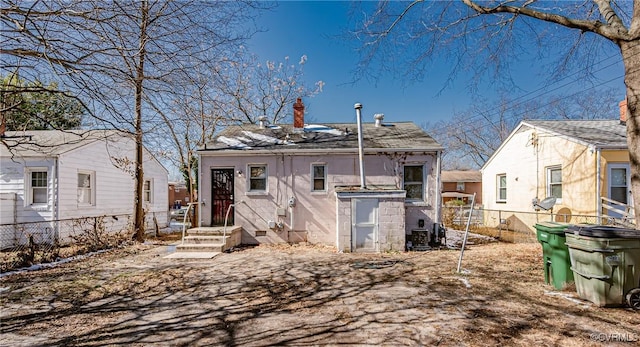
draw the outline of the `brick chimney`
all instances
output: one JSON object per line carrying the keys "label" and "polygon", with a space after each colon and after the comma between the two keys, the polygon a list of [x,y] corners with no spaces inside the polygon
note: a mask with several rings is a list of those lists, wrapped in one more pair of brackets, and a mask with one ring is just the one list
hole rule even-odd
{"label": "brick chimney", "polygon": [[627,99],[625,98],[624,100],[619,103],[620,121],[621,124],[626,124],[627,114],[628,107],[627,106]]}
{"label": "brick chimney", "polygon": [[295,102],[293,106],[294,112],[294,123],[293,121],[294,128],[304,128],[304,105],[302,102],[301,98],[297,98],[296,104]]}

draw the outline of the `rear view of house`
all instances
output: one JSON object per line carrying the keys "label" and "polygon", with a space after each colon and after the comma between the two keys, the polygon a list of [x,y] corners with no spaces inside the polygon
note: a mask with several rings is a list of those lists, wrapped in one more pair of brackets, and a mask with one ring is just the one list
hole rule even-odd
{"label": "rear view of house", "polygon": [[199,151],[200,195],[201,208],[200,226],[233,225],[242,227],[242,242],[248,244],[290,242],[308,242],[335,246],[340,251],[367,251],[404,250],[407,241],[413,230],[432,230],[440,224],[439,209],[441,200],[439,188],[440,160],[442,147],[421,129],[411,122],[385,123],[382,115],[376,115],[375,121],[362,124],[364,173],[360,169],[357,123],[328,124],[304,124],[304,106],[299,98],[294,107],[294,124],[270,125],[266,124],[230,126]]}

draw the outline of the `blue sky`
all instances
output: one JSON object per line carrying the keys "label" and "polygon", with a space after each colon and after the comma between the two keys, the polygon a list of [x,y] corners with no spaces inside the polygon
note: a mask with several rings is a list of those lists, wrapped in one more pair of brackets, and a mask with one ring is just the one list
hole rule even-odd
{"label": "blue sky", "polygon": [[[321,80],[325,83],[323,93],[304,100],[307,107],[307,118],[317,122],[355,122],[354,103],[363,103],[363,117],[365,122],[373,121],[374,113],[385,113],[385,121],[410,121],[422,125],[451,117],[454,113],[465,111],[471,106],[472,99],[467,93],[465,76],[458,76],[454,84],[442,91],[448,67],[445,62],[436,62],[437,66],[425,80],[404,86],[397,80],[383,76],[375,83],[364,80],[351,84],[358,57],[352,46],[338,39],[347,25],[349,3],[340,1],[281,1],[275,9],[263,14],[259,22],[260,26],[268,31],[256,34],[249,44],[249,49],[263,60],[282,61],[286,55],[295,63],[304,54],[308,59],[305,65],[305,82],[312,86],[315,81]],[[512,71],[523,89],[520,94],[524,95],[538,89],[542,82],[535,80],[539,69],[533,61],[521,66],[519,71]],[[599,72],[603,75],[603,81],[624,73],[620,63]],[[625,95],[622,77],[607,85],[621,90],[621,100]],[[481,92],[485,99],[496,98],[495,91],[487,88]],[[578,84],[572,88],[580,88]]]}

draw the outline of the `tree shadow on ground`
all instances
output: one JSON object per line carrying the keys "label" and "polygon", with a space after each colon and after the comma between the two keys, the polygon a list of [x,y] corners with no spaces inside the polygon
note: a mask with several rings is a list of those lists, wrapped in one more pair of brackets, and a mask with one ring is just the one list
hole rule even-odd
{"label": "tree shadow on ground", "polygon": [[[470,289],[460,281],[461,276],[446,270],[442,262],[454,263],[455,252],[437,252],[420,254],[370,255],[315,253],[311,255],[288,252],[259,253],[249,250],[219,256],[210,261],[181,261],[157,260],[154,265],[110,267],[106,266],[74,274],[71,267],[52,278],[50,295],[37,298],[25,298],[14,288],[5,298],[13,304],[38,302],[32,310],[3,316],[0,332],[17,340],[40,333],[45,336],[36,343],[41,346],[158,345],[184,346],[203,345],[251,346],[340,344],[409,345],[508,344],[515,340],[531,339],[542,345],[560,345],[564,338],[588,339],[593,329],[614,329],[619,322],[603,320],[599,313],[565,305],[561,301],[542,296],[532,297],[523,288],[535,281],[526,274],[505,278],[501,271],[481,264],[472,266],[474,272],[466,278],[471,284]],[[596,328],[571,321],[554,322],[555,316],[567,314],[600,323]],[[27,289],[28,284],[16,278],[14,285]],[[637,328],[621,327],[617,328],[640,334]],[[484,280],[486,276],[499,279],[493,282]],[[54,281],[70,281],[65,285]]]}

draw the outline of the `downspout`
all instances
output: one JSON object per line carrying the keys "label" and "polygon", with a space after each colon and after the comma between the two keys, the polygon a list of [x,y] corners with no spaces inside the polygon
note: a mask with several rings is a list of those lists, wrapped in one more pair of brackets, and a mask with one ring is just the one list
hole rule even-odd
{"label": "downspout", "polygon": [[361,189],[366,189],[365,180],[364,166],[363,147],[363,135],[361,118],[361,114],[362,104],[356,103],[354,107],[356,111],[357,126],[358,130],[358,145],[359,155],[360,177],[360,185]]}
{"label": "downspout", "polygon": [[441,156],[442,152],[437,150],[436,163],[436,200],[435,204],[436,208],[435,221],[434,221],[436,225],[439,225],[441,220],[442,201],[441,198]]}
{"label": "downspout", "polygon": [[601,225],[602,219],[602,204],[601,191],[602,187],[601,176],[601,148],[596,148],[596,194],[597,218],[597,223]]}
{"label": "downspout", "polygon": [[54,217],[53,215],[54,225],[54,240],[58,241],[59,235],[59,185],[58,174],[59,170],[58,165],[59,165],[58,158],[54,156],[54,163],[52,169],[52,173],[54,193],[53,204],[54,204],[53,209]]}
{"label": "downspout", "polygon": [[[203,218],[203,207],[205,203],[202,197],[202,193],[201,189],[203,180],[202,179],[202,159],[203,155],[200,154],[198,158],[198,186],[197,184],[198,189],[196,194],[197,200],[198,218],[197,223],[197,227],[200,228],[202,224]],[[190,184],[192,185],[191,189],[193,189],[193,182]]]}

